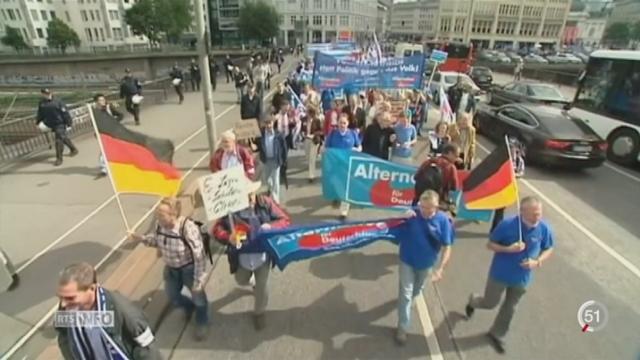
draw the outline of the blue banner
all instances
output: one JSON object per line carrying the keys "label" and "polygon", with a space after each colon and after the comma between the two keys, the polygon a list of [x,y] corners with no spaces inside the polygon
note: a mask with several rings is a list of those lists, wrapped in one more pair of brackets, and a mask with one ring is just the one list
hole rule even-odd
{"label": "blue banner", "polygon": [[282,270],[292,261],[298,261],[348,249],[359,248],[378,240],[387,240],[397,244],[404,230],[403,219],[387,219],[383,220],[374,220],[363,222],[353,222],[337,224],[328,224],[291,227],[286,229],[261,232],[258,238],[268,246],[268,251],[278,267]]}
{"label": "blue banner", "polygon": [[423,84],[424,62],[424,55],[400,58],[390,58],[379,64],[369,64],[339,59],[318,51],[315,56],[312,85],[317,89],[328,89],[347,88],[357,90],[372,88],[386,89],[407,88],[421,89]]}
{"label": "blue banner", "polygon": [[[339,200],[362,206],[403,210],[409,208],[414,197],[414,191],[415,181],[413,177],[417,171],[416,167],[395,163],[377,158],[367,154],[349,150],[327,148],[323,154],[322,161],[322,182],[323,196],[329,200]],[[491,221],[493,210],[470,210],[465,207],[462,197],[459,192],[454,192],[451,197],[457,200],[457,218],[474,221]]]}

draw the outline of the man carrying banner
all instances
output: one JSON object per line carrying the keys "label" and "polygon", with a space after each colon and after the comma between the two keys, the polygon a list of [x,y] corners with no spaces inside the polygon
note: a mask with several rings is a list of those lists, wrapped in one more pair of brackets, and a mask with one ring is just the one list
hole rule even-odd
{"label": "man carrying banner", "polygon": [[444,271],[451,255],[451,246],[454,241],[454,230],[453,225],[448,215],[438,210],[439,202],[439,196],[435,191],[427,190],[420,197],[418,206],[408,212],[409,217],[404,225],[407,232],[400,239],[399,291],[398,310],[398,325],[395,340],[400,345],[404,345],[407,340],[407,331],[410,324],[412,302],[415,297],[421,294],[427,276],[436,262],[439,253],[442,253],[440,264],[433,272],[431,280],[436,282],[442,279]]}
{"label": "man carrying banner", "polygon": [[262,330],[265,326],[265,312],[268,302],[268,279],[272,261],[264,250],[264,246],[259,241],[257,236],[260,231],[283,228],[289,225],[290,221],[288,214],[281,209],[270,197],[260,194],[261,182],[253,182],[247,179],[247,186],[249,194],[249,208],[242,210],[220,220],[214,225],[213,234],[218,240],[228,244],[227,253],[231,273],[235,275],[236,282],[241,285],[249,285],[252,276],[255,280],[254,292],[255,300],[253,322],[256,330]]}
{"label": "man carrying banner", "polygon": [[491,265],[485,289],[484,296],[471,295],[465,311],[468,318],[472,317],[476,308],[481,309],[494,309],[500,302],[504,292],[506,295],[493,325],[487,334],[493,345],[499,353],[505,353],[505,346],[504,339],[507,333],[518,304],[532,278],[532,270],[540,267],[551,255],[554,244],[554,237],[550,226],[542,220],[542,202],[536,197],[525,197],[520,203],[520,214],[503,220],[490,235],[490,240],[486,247],[495,252]]}

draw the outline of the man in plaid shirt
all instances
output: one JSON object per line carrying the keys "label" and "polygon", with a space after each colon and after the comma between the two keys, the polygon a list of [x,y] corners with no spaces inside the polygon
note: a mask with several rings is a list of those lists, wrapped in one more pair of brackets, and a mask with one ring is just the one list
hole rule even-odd
{"label": "man in plaid shirt", "polygon": [[[158,225],[154,232],[144,235],[131,234],[132,239],[142,241],[145,245],[158,248],[166,265],[164,271],[165,290],[171,302],[176,306],[184,309],[188,317],[195,311],[196,330],[195,339],[201,342],[206,336],[208,321],[208,302],[204,288],[206,277],[206,259],[200,230],[194,222],[180,215],[180,202],[174,198],[164,198],[156,209],[156,217],[158,221]],[[185,285],[191,291],[192,299],[188,298],[180,293]]]}

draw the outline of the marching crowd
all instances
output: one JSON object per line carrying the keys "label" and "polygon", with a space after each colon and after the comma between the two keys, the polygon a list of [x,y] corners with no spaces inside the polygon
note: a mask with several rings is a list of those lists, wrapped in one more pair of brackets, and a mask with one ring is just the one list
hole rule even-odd
{"label": "marching crowd", "polygon": [[[287,183],[288,153],[295,149],[305,149],[309,184],[315,182],[317,161],[327,149],[345,149],[363,152],[381,159],[416,167],[415,197],[404,217],[407,236],[399,241],[399,286],[396,343],[405,344],[410,323],[412,303],[415,297],[421,294],[428,276],[433,282],[443,280],[455,240],[454,218],[457,211],[448,193],[462,189],[456,172],[473,168],[476,155],[476,133],[472,122],[475,104],[468,88],[460,83],[450,89],[447,96],[454,115],[453,119],[444,118],[422,137],[433,96],[424,90],[388,92],[377,89],[362,91],[345,90],[342,96],[331,90],[318,91],[310,85],[311,62],[302,60],[284,82],[277,82],[274,96],[265,105],[265,90],[271,87],[271,67],[267,59],[256,58],[245,73],[230,62],[223,64],[227,82],[233,81],[238,94],[241,119],[260,122],[262,137],[238,140],[232,129],[221,134],[219,148],[211,155],[209,169],[214,172],[240,165],[244,168],[250,207],[217,221],[208,230],[182,214],[179,201],[173,198],[163,199],[156,210],[157,228],[146,235],[130,234],[130,238],[159,249],[166,266],[164,272],[165,291],[172,304],[184,310],[188,318],[194,312],[196,326],[195,339],[205,340],[211,316],[205,286],[208,263],[206,249],[211,238],[225,245],[231,272],[239,285],[252,285],[255,298],[253,322],[257,331],[265,328],[269,294],[269,274],[275,263],[256,241],[259,231],[288,227],[293,221],[286,210],[283,188]],[[498,314],[487,336],[496,351],[505,352],[505,338],[519,301],[525,293],[534,269],[540,267],[550,256],[553,246],[553,233],[542,219],[542,202],[534,197],[527,197],[520,200],[519,214],[502,219],[504,208],[497,213],[486,247],[494,253],[483,295],[471,294],[465,311],[469,320],[477,309],[492,309],[501,304]],[[126,358],[157,358],[153,336],[142,314],[127,300],[101,288],[90,264],[74,264],[65,269],[61,276],[58,291],[61,309],[94,309],[101,298],[124,320],[109,332],[96,332],[90,329],[60,329],[59,343],[66,357],[76,359],[103,358],[95,354],[123,353]],[[519,176],[524,172],[524,162],[517,143],[512,143],[514,169]],[[421,137],[428,142],[427,159],[420,164],[416,162],[416,145]],[[347,220],[351,204],[336,200],[332,202],[340,220]],[[190,298],[182,294],[184,286],[190,291]],[[394,108],[400,98],[403,109]]]}

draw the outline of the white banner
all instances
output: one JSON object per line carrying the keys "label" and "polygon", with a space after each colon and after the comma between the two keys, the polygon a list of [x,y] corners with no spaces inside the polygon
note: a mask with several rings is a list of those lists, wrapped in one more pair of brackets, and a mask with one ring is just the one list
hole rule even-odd
{"label": "white banner", "polygon": [[199,178],[199,186],[208,221],[213,221],[231,213],[245,209],[249,207],[247,182],[245,173],[242,165],[227,169]]}

